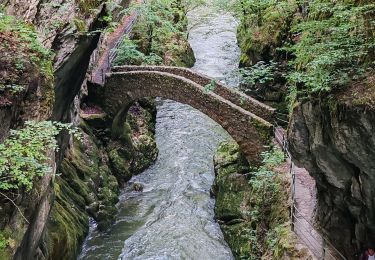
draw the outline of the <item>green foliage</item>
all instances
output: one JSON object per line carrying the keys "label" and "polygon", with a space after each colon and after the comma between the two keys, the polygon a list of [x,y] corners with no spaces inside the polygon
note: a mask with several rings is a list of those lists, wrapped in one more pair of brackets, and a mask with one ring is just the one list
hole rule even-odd
{"label": "green foliage", "polygon": [[[290,255],[296,254],[296,249],[293,247],[296,242],[296,238],[295,234],[291,231],[289,223],[283,223],[268,231],[266,235],[266,240],[267,248],[272,254],[273,259],[282,259],[286,251]],[[297,255],[294,256],[298,257]]]}
{"label": "green foliage", "polygon": [[36,177],[44,175],[52,171],[48,163],[49,158],[47,154],[47,150],[55,151],[58,149],[55,137],[59,134],[61,130],[66,129],[72,134],[76,134],[76,129],[73,128],[71,124],[65,124],[57,122],[47,121],[36,122],[34,121],[25,121],[25,127],[19,130],[11,130],[10,135],[0,146],[0,190],[10,190],[24,187],[28,190],[30,190]]}
{"label": "green foliage", "polygon": [[263,61],[260,61],[248,68],[241,68],[240,70],[242,83],[252,85],[259,84],[257,83],[263,84],[267,83],[273,80],[274,79],[274,75],[276,63],[272,61],[268,63],[267,63]]}
{"label": "green foliage", "polygon": [[92,10],[98,8],[102,2],[106,2],[102,0],[75,0],[76,4],[78,5],[78,9],[79,9],[81,13],[86,14],[90,13]]}
{"label": "green foliage", "polygon": [[293,32],[298,35],[298,39],[295,44],[286,49],[292,52],[296,58],[291,62],[294,70],[290,73],[289,78],[290,83],[294,85],[303,85],[302,90],[308,93],[313,92],[330,91],[335,87],[347,85],[351,80],[360,78],[360,75],[364,73],[370,61],[368,58],[373,57],[373,53],[375,45],[375,35],[370,32],[375,29],[374,22],[367,20],[375,15],[375,4],[369,4],[359,5],[354,1],[338,1],[334,2],[326,0],[317,0],[311,2],[309,6],[310,10],[307,19],[293,27]]}
{"label": "green foliage", "polygon": [[204,92],[206,93],[211,92],[215,90],[217,84],[215,80],[211,80],[210,83],[204,86]]}
{"label": "green foliage", "polygon": [[25,88],[25,86],[16,84],[0,84],[0,92],[4,92],[4,91],[8,90],[12,93],[14,94],[17,93],[22,92]]}
{"label": "green foliage", "polygon": [[288,220],[287,218],[278,212],[280,206],[284,211],[288,208],[284,206],[287,200],[282,181],[278,174],[273,171],[273,167],[280,165],[285,159],[283,152],[279,148],[274,148],[261,154],[263,158],[262,165],[257,170],[252,172],[252,176],[249,182],[251,189],[250,203],[252,207],[248,213],[251,220],[256,223],[258,228],[255,233],[256,240],[252,241],[253,249],[254,259],[259,258],[264,253],[265,243],[265,233],[273,228],[273,226],[281,224]]}
{"label": "green foliage", "polygon": [[179,59],[186,55],[187,43],[187,37],[186,28],[187,24],[184,11],[184,8],[179,0],[151,0],[141,4],[133,4],[126,10],[126,14],[137,13],[137,20],[133,28],[133,42],[130,42],[129,39],[125,39],[119,49],[118,58],[115,64],[128,63],[132,63],[132,61],[126,61],[127,57],[136,62],[135,64],[160,64],[163,62],[169,65],[179,65]]}
{"label": "green foliage", "polygon": [[153,53],[146,55],[138,50],[138,46],[135,41],[128,38],[129,37],[124,37],[120,46],[117,50],[117,54],[115,62],[114,61],[115,65],[140,65],[144,64],[149,65],[160,65],[163,61],[161,57]]}
{"label": "green foliage", "polygon": [[53,56],[51,52],[43,47],[38,38],[33,26],[16,19],[12,16],[7,16],[0,12],[0,34],[6,35],[0,43],[0,50],[4,48],[6,50],[11,47],[13,48],[17,48],[17,53],[15,53],[11,56],[2,56],[2,63],[7,58],[11,59],[10,63],[21,73],[25,70],[25,64],[29,62],[33,63],[45,77],[52,79],[53,75],[52,60]]}
{"label": "green foliage", "polygon": [[8,240],[4,235],[3,233],[0,233],[0,251],[3,251],[8,245]]}
{"label": "green foliage", "polygon": [[[253,169],[250,173],[245,176],[240,177],[240,174],[244,174],[248,172],[249,168],[241,156],[238,145],[233,142],[220,144],[218,151],[215,156],[215,160],[216,178],[213,190],[216,198],[215,213],[218,219],[222,220],[227,223],[221,224],[224,235],[236,259],[261,259],[265,252],[274,251],[271,247],[271,242],[274,242],[275,247],[285,248],[283,232],[278,232],[281,227],[290,228],[288,224],[289,217],[288,202],[288,192],[289,186],[283,173],[278,173],[277,169],[285,160],[283,152],[279,149],[275,148],[271,148],[262,154],[262,166]],[[279,256],[271,259],[281,259]]]}
{"label": "green foliage", "polygon": [[[243,64],[253,64],[260,60],[290,60],[290,71],[287,78],[289,83],[294,89],[298,89],[299,96],[308,95],[312,93],[327,92],[347,86],[353,81],[359,80],[374,69],[375,45],[375,24],[373,20],[375,13],[375,4],[370,1],[340,0],[336,1],[324,0],[305,1],[295,0],[263,0],[259,1],[251,0],[237,0],[232,8],[236,12],[240,20],[238,31],[239,42],[243,53],[241,60]],[[291,97],[296,97],[293,89]]]}
{"label": "green foliage", "polygon": [[128,65],[132,64],[136,65],[140,65],[143,63],[145,56],[143,53],[137,50],[137,44],[126,36],[122,41],[119,47],[116,51],[117,51],[117,55],[115,61],[115,65]]}
{"label": "green foliage", "polygon": [[297,88],[294,86],[289,86],[288,93],[286,97],[288,111],[290,115],[293,111],[293,109],[296,103],[297,99]]}
{"label": "green foliage", "polygon": [[240,21],[240,24],[238,28],[238,36],[239,44],[242,50],[241,61],[242,64],[251,65],[260,60],[267,60],[271,56],[276,54],[276,48],[281,47],[285,39],[284,33],[288,31],[292,18],[298,7],[298,0],[285,0],[281,1],[275,0],[235,0],[237,1],[228,2],[226,5],[229,10],[234,11]]}
{"label": "green foliage", "polygon": [[253,196],[253,202],[255,206],[250,213],[253,220],[257,221],[264,217],[264,216],[268,216],[270,210],[277,199],[279,198],[281,190],[281,185],[274,172],[266,169],[262,166],[259,170],[253,173],[254,177],[250,180],[250,184],[252,188]]}
{"label": "green foliage", "polygon": [[84,32],[85,30],[85,21],[81,19],[76,18],[74,19],[73,20],[74,24],[78,31],[79,32]]}
{"label": "green foliage", "polygon": [[265,165],[262,167],[266,167],[267,168],[276,166],[280,164],[285,160],[285,156],[282,150],[275,147],[271,149],[273,150],[266,151],[261,154],[262,158],[263,158],[262,163]]}

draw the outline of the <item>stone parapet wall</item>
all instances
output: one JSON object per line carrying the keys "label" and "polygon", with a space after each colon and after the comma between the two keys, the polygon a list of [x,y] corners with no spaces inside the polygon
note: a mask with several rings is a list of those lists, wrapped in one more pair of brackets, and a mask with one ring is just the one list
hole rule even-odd
{"label": "stone parapet wall", "polygon": [[[187,78],[164,72],[156,71],[132,71],[128,72],[116,72],[107,74],[105,86],[103,87],[97,86],[91,89],[91,99],[95,102],[101,105],[110,118],[115,118],[119,111],[123,113],[137,100],[146,97],[160,97],[174,100],[191,106],[204,113],[221,125],[236,141],[240,146],[249,161],[255,164],[259,164],[260,160],[260,154],[265,150],[264,146],[269,143],[272,132],[272,124],[260,117],[242,108],[221,96],[211,91],[207,91],[205,87]],[[265,113],[268,111],[265,105]]]}
{"label": "stone parapet wall", "polygon": [[[232,88],[227,87],[224,85],[215,81],[215,86],[212,92],[220,96],[238,106],[253,113],[254,114],[270,122],[273,121],[275,109],[245,94]],[[166,66],[117,66],[112,69],[112,72],[145,71],[149,71],[164,72],[172,74],[183,77],[192,81],[204,87],[205,86],[211,83],[214,79],[211,78],[187,68]]]}

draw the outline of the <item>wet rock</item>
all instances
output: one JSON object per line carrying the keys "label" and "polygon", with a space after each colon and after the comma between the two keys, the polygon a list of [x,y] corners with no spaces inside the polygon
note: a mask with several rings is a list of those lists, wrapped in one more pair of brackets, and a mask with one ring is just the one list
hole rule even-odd
{"label": "wet rock", "polygon": [[144,187],[143,184],[139,183],[134,183],[132,186],[132,190],[139,192],[142,192]]}

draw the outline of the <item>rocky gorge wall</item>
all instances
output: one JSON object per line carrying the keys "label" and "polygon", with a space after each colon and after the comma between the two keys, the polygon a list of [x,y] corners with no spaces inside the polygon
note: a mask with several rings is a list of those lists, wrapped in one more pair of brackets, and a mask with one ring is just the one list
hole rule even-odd
{"label": "rocky gorge wall", "polygon": [[[35,33],[35,40],[46,50],[51,50],[49,77],[38,74],[38,70],[30,67],[9,81],[5,86],[20,82],[27,87],[18,96],[5,89],[5,95],[0,97],[0,140],[6,139],[10,129],[22,127],[25,120],[55,120],[74,124],[80,133],[80,140],[64,134],[59,136],[59,151],[55,156],[51,154],[51,165],[54,171],[35,182],[31,192],[19,191],[20,195],[14,199],[14,204],[8,199],[2,197],[0,203],[0,259],[75,259],[79,252],[81,244],[88,231],[90,218],[96,221],[99,229],[106,229],[113,221],[117,211],[116,206],[120,189],[133,175],[142,171],[156,159],[158,153],[154,139],[154,128],[156,112],[154,101],[147,99],[142,99],[132,105],[127,114],[120,112],[112,118],[108,117],[97,104],[93,104],[87,96],[87,74],[95,66],[96,58],[106,47],[108,35],[104,29],[110,20],[115,21],[121,20],[120,11],[130,3],[126,0],[116,1],[88,1],[84,0],[54,1],[10,1],[2,0],[0,4],[5,13],[21,21]],[[185,39],[181,56],[169,58],[193,61],[192,52]],[[0,49],[5,51],[5,58],[26,53],[22,48],[9,49],[7,45],[0,45]],[[0,75],[9,75],[10,68],[18,64],[16,59],[11,59],[10,63],[0,67]],[[0,27],[0,37],[7,37],[2,32]],[[112,125],[113,119],[117,123]]]}
{"label": "rocky gorge wall", "polygon": [[316,216],[317,222],[331,242],[349,258],[364,245],[375,240],[375,212],[374,189],[375,181],[374,177],[375,171],[375,116],[372,109],[365,105],[358,104],[363,97],[371,97],[371,90],[373,86],[369,85],[368,93],[361,87],[354,92],[352,87],[344,91],[345,95],[341,94],[299,102],[294,108],[288,131],[288,138],[290,150],[297,165],[306,168],[316,181],[318,202]]}
{"label": "rocky gorge wall", "polygon": [[[293,160],[299,167],[305,167],[316,182],[317,193],[316,226],[321,227],[325,236],[349,259],[355,258],[353,255],[363,249],[363,245],[374,242],[374,196],[372,187],[374,183],[374,94],[373,62],[374,58],[373,37],[373,23],[374,6],[367,1],[311,1],[307,2],[291,1],[278,1],[274,2],[261,2],[256,5],[242,5],[241,23],[239,27],[238,36],[242,54],[241,60],[243,66],[250,66],[242,87],[249,94],[266,101],[271,101],[280,119],[278,123],[288,129],[288,140]],[[346,40],[355,41],[359,41],[352,45],[361,49],[351,49]],[[338,52],[346,54],[337,59]],[[319,80],[326,82],[324,88]],[[290,117],[283,116],[289,111]],[[356,58],[349,59],[352,54]]]}
{"label": "rocky gorge wall", "polygon": [[61,175],[57,176],[54,185],[56,197],[47,226],[46,234],[42,246],[42,253],[50,259],[75,259],[80,251],[80,246],[88,231],[89,216],[95,220],[100,230],[105,230],[113,222],[117,212],[116,204],[118,200],[119,191],[123,184],[131,178],[133,174],[139,173],[151,164],[157,157],[157,149],[154,140],[154,128],[156,112],[152,103],[144,101],[148,106],[148,111],[137,103],[127,115],[127,120],[123,127],[120,135],[115,139],[111,138],[110,131],[103,119],[94,114],[84,115],[79,127],[82,134],[82,140],[73,142],[73,146],[67,151],[59,169]]}
{"label": "rocky gorge wall", "polygon": [[[24,60],[22,70],[17,68],[17,56],[36,52],[33,48],[29,49],[21,44],[17,44],[18,37],[9,37],[8,26],[10,33],[20,31],[23,40],[22,28],[12,28],[13,24],[7,23],[1,31],[0,36],[10,38],[10,43],[1,47],[4,53],[0,70],[3,82],[0,110],[0,140],[6,138],[10,129],[22,127],[25,120],[56,120],[73,123],[79,127],[82,137],[82,141],[74,140],[69,136],[63,136],[60,140],[60,151],[56,158],[51,154],[51,165],[57,165],[56,176],[52,172],[35,183],[32,191],[19,190],[14,203],[2,196],[0,204],[1,221],[0,226],[2,243],[0,259],[10,259],[14,254],[14,259],[74,259],[79,251],[80,244],[88,231],[89,216],[97,221],[100,228],[104,229],[111,223],[116,211],[117,196],[121,185],[135,173],[140,172],[156,159],[157,151],[153,136],[156,111],[153,102],[145,100],[134,105],[130,110],[126,123],[121,124],[120,134],[113,138],[105,117],[96,114],[92,110],[88,113],[80,111],[86,88],[84,83],[92,51],[96,49],[102,30],[106,25],[105,17],[109,15],[109,10],[104,1],[0,1],[6,14],[17,17],[22,25],[35,32],[35,45],[40,44],[46,51],[51,50],[54,55],[50,63],[53,67],[45,73],[43,66],[35,66],[35,60]],[[17,94],[7,89],[12,85],[26,86]],[[124,7],[129,1],[119,1]]]}

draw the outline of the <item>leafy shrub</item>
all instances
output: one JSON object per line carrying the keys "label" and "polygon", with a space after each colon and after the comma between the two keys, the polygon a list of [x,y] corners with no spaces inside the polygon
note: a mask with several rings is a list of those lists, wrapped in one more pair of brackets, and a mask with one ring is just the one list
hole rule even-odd
{"label": "leafy shrub", "polygon": [[[290,65],[287,80],[291,88],[288,100],[293,103],[297,97],[302,98],[314,93],[330,92],[337,89],[341,89],[372,74],[375,66],[374,60],[375,56],[375,24],[373,20],[375,13],[375,4],[371,1],[340,0],[336,1],[324,0],[305,1],[293,0],[263,0],[259,1],[253,0],[237,0],[232,4],[228,4],[236,13],[239,18],[238,37],[242,52],[241,61],[243,65],[251,65],[260,60],[268,61],[272,59],[281,63],[288,60]],[[255,84],[254,76],[251,71],[244,71],[246,81],[251,84]]]}
{"label": "leafy shrub", "polygon": [[285,156],[282,150],[278,148],[275,147],[271,149],[273,150],[263,152],[261,155],[263,159],[262,162],[265,165],[262,167],[267,167],[267,168],[276,166],[280,164],[285,160]]}
{"label": "leafy shrub", "polygon": [[275,68],[276,64],[275,62],[271,61],[267,63],[263,61],[259,61],[254,65],[250,67],[246,68],[241,68],[240,70],[242,83],[252,85],[254,85],[258,83],[263,84],[272,81],[274,77]]}
{"label": "leafy shrub", "polygon": [[[2,80],[1,84],[8,83],[20,83],[25,77],[24,73],[26,69],[29,69],[30,64],[42,74],[46,78],[53,79],[53,74],[52,61],[53,55],[51,51],[43,47],[39,41],[36,33],[32,25],[28,24],[16,19],[15,17],[6,15],[0,12],[0,50],[3,54],[0,58],[0,69],[7,70],[7,73]],[[7,86],[16,86],[19,84],[9,84]]]}
{"label": "leafy shrub", "polygon": [[281,1],[275,0],[238,0],[233,2],[235,4],[230,5],[230,9],[235,11],[240,21],[240,24],[238,28],[238,40],[242,51],[241,58],[241,63],[247,65],[251,65],[260,60],[268,60],[272,58],[271,56],[276,56],[277,47],[281,47],[286,38],[285,35],[289,28],[294,14],[298,7],[296,0]]}
{"label": "leafy shrub", "polygon": [[284,153],[278,148],[273,148],[272,150],[268,151],[262,153],[263,160],[262,161],[263,164],[256,171],[252,172],[252,177],[249,182],[252,188],[252,202],[254,206],[252,216],[257,219],[262,218],[269,216],[269,212],[272,208],[282,196],[282,192],[283,192],[280,178],[278,176],[273,170],[272,168],[282,163],[285,159]]}
{"label": "leafy shrub", "polygon": [[[257,228],[256,228],[255,233],[256,241],[249,241],[253,246],[254,259],[259,258],[264,253],[267,246],[267,232],[273,229],[274,226],[280,225],[288,221],[288,209],[285,205],[287,202],[287,195],[281,179],[278,174],[273,171],[273,167],[280,165],[285,159],[284,154],[279,148],[274,148],[262,154],[263,159],[262,164],[260,167],[251,173],[251,178],[249,182],[251,189],[250,203],[252,207],[248,214],[252,222],[256,223]],[[280,214],[280,209],[286,212],[286,214]]]}
{"label": "leafy shrub", "polygon": [[177,65],[179,59],[185,55],[187,46],[186,19],[183,13],[183,8],[180,1],[176,0],[150,0],[140,5],[136,3],[126,10],[127,15],[135,11],[137,14],[137,19],[132,31],[133,32],[132,41],[126,38],[118,49],[118,58],[115,64],[148,64],[157,65],[164,62],[173,65]]}
{"label": "leafy shrub", "polygon": [[8,239],[6,239],[3,233],[0,233],[0,249],[1,251],[5,249],[7,247],[8,243]]}
{"label": "leafy shrub", "polygon": [[29,25],[21,21],[15,19],[14,17],[5,15],[0,13],[0,32],[9,32],[15,35],[20,41],[21,46],[24,46],[29,49],[29,56],[31,60],[40,66],[41,70],[44,74],[51,74],[52,65],[51,61],[52,57],[52,53],[47,49],[42,46],[38,39],[38,37],[32,25]]}
{"label": "leafy shrub", "polygon": [[145,58],[145,55],[141,52],[137,50],[137,44],[133,41],[127,37],[124,37],[119,47],[116,51],[117,51],[117,57],[116,55],[115,65],[128,65],[132,64],[137,65],[141,65]]}
{"label": "leafy shrub", "polygon": [[204,92],[206,93],[214,91],[216,87],[216,82],[215,80],[211,80],[210,83],[204,86]]}
{"label": "leafy shrub", "polygon": [[79,9],[81,13],[86,14],[90,13],[92,10],[98,8],[102,2],[106,2],[103,0],[75,0],[76,4],[78,5],[78,9]]}
{"label": "leafy shrub", "polygon": [[0,190],[10,190],[24,187],[28,190],[30,190],[36,177],[44,175],[52,170],[48,164],[49,158],[47,154],[47,150],[55,151],[58,149],[55,137],[64,129],[68,130],[71,134],[76,134],[76,129],[73,128],[71,124],[65,124],[57,122],[47,121],[36,122],[34,121],[25,121],[25,127],[19,130],[11,130],[10,135],[0,146]]}
{"label": "leafy shrub", "polygon": [[353,79],[357,79],[365,72],[365,68],[370,65],[371,57],[374,57],[375,39],[374,34],[370,32],[375,30],[374,22],[369,21],[370,17],[375,15],[375,4],[366,4],[360,5],[353,1],[339,1],[317,0],[311,2],[309,6],[310,10],[307,19],[295,25],[292,30],[298,36],[295,45],[286,48],[294,54],[295,58],[292,62],[293,70],[288,77],[291,84],[300,86],[303,91],[308,93],[312,92],[331,91],[334,87],[338,87],[346,85]]}
{"label": "leafy shrub", "polygon": [[292,256],[291,259],[298,259],[303,257],[298,254],[298,250],[295,249],[295,243],[297,243],[297,239],[295,233],[291,231],[290,224],[286,222],[286,223],[281,224],[272,229],[267,232],[266,237],[267,250],[271,252],[273,259],[282,259],[284,258],[286,251],[289,256]]}
{"label": "leafy shrub", "polygon": [[128,38],[129,37],[124,37],[118,49],[117,50],[117,54],[115,62],[115,65],[139,65],[143,64],[152,65],[158,65],[162,63],[162,58],[152,52],[150,55],[146,55],[138,50],[138,46],[135,41]]}

